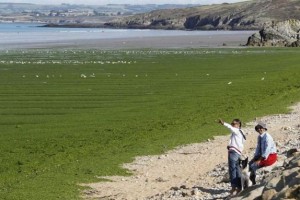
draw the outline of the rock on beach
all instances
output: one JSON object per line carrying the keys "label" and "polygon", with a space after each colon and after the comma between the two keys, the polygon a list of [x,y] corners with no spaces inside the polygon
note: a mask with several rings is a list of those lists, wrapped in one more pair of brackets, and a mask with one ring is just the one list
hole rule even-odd
{"label": "rock on beach", "polygon": [[300,21],[295,19],[292,19],[284,21],[275,23],[276,22],[272,22],[266,23],[264,27],[257,33],[256,33],[249,37],[246,45],[249,46],[267,46],[288,47],[300,47]]}

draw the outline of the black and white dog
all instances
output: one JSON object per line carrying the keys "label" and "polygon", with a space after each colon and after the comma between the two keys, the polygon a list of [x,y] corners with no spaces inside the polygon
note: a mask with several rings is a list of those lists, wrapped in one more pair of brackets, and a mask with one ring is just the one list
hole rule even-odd
{"label": "black and white dog", "polygon": [[241,176],[241,182],[242,190],[243,190],[252,185],[252,183],[249,178],[250,177],[250,173],[248,169],[248,156],[246,159],[242,160],[240,159]]}

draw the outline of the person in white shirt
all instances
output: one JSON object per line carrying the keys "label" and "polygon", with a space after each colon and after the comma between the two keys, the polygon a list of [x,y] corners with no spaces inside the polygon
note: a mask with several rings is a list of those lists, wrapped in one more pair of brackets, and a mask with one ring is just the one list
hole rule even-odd
{"label": "person in white shirt", "polygon": [[223,125],[229,129],[231,133],[230,139],[229,143],[227,147],[228,151],[228,161],[230,180],[232,189],[231,189],[230,193],[232,196],[235,192],[238,193],[241,191],[241,171],[239,163],[240,158],[242,154],[242,152],[244,148],[244,143],[246,139],[246,138],[241,128],[242,124],[240,119],[234,119],[231,124],[229,124],[225,122],[221,119],[219,119],[219,123]]}

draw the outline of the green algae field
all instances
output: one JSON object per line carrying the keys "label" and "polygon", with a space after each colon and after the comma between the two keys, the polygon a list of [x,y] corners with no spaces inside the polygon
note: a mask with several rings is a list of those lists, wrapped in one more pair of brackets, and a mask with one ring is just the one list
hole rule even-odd
{"label": "green algae field", "polygon": [[100,181],[104,181],[96,177],[114,175],[131,175],[119,166],[123,163],[130,162],[136,156],[141,155],[160,154],[179,145],[203,141],[216,135],[224,134],[224,130],[215,121],[220,117],[228,121],[234,118],[240,118],[244,121],[249,121],[257,117],[270,114],[288,112],[287,107],[300,100],[300,50],[280,48],[246,49],[207,49],[163,50],[146,49],[142,50],[63,50],[13,50],[0,52],[0,198],[5,200],[76,199],[80,199],[83,188],[79,184]]}

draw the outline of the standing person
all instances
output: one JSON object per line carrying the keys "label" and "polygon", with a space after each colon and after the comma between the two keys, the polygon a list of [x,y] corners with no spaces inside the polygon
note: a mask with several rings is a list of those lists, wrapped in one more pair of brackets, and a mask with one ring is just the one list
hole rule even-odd
{"label": "standing person", "polygon": [[272,137],[267,131],[267,127],[265,123],[261,122],[259,122],[255,127],[255,129],[259,134],[257,142],[257,145],[254,157],[250,162],[249,164],[250,170],[250,179],[255,186],[256,182],[255,179],[256,175],[256,170],[263,167],[269,166],[273,164],[277,161],[277,153],[276,146]]}
{"label": "standing person", "polygon": [[244,148],[244,143],[246,139],[246,138],[241,128],[242,124],[240,119],[234,119],[231,124],[229,124],[225,122],[221,119],[219,119],[219,123],[223,125],[229,129],[231,133],[229,144],[227,147],[228,151],[228,162],[230,179],[232,190],[231,188],[230,195],[233,195],[235,192],[238,193],[241,191],[241,170],[239,165],[239,161],[242,154],[242,152]]}

